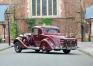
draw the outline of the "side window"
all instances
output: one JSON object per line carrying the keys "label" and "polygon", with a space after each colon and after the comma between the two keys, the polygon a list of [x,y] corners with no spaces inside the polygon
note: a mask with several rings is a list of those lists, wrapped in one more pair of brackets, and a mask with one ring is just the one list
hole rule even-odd
{"label": "side window", "polygon": [[38,35],[38,29],[37,28],[33,28],[32,31],[33,35]]}

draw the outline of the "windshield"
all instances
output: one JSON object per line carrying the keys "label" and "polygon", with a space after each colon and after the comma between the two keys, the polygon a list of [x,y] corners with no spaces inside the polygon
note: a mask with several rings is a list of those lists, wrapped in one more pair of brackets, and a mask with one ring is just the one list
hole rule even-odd
{"label": "windshield", "polygon": [[60,33],[59,29],[51,28],[46,28],[46,33],[51,34],[55,34]]}

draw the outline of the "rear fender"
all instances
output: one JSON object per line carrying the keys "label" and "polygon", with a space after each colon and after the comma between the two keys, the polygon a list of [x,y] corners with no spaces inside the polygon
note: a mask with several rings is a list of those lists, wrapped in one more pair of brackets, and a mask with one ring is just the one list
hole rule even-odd
{"label": "rear fender", "polygon": [[40,42],[43,43],[41,42],[46,42],[50,47],[50,49],[54,49],[54,43],[51,41],[47,39],[44,39]]}

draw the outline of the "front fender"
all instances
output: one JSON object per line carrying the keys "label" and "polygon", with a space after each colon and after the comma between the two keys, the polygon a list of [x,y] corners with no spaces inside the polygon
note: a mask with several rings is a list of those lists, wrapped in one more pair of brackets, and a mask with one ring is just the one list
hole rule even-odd
{"label": "front fender", "polygon": [[16,42],[20,42],[19,46],[23,48],[27,48],[27,45],[23,43],[21,39],[20,38],[16,38],[13,43],[14,45]]}
{"label": "front fender", "polygon": [[45,42],[51,47],[49,48],[54,49],[54,43],[51,41],[47,39],[44,39],[40,42],[43,43],[41,42]]}

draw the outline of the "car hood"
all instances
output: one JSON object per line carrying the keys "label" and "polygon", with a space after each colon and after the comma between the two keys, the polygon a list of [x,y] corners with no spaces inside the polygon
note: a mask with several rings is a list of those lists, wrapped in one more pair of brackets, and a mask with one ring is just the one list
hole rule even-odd
{"label": "car hood", "polygon": [[76,38],[68,38],[64,36],[56,35],[50,35],[49,37],[52,39],[55,44],[55,46],[56,46],[60,47],[61,45],[60,41],[61,39],[68,40],[72,40]]}

